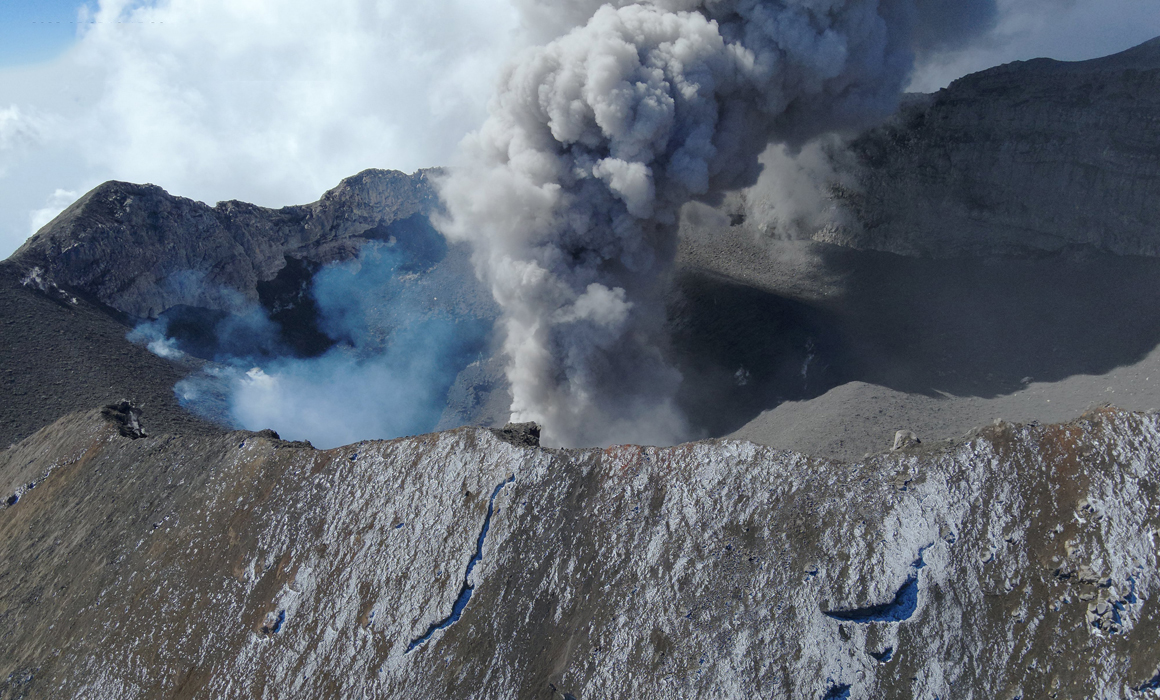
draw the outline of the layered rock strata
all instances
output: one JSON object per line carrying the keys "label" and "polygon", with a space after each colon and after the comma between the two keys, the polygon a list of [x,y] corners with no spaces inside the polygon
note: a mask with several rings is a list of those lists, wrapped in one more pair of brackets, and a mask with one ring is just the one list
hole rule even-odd
{"label": "layered rock strata", "polygon": [[1159,38],[1118,55],[1082,62],[1063,62],[1046,59],[1012,63],[961,78],[932,96],[914,96],[891,122],[852,141],[857,186],[837,188],[837,200],[853,213],[856,224],[828,229],[815,236],[822,241],[913,256],[1024,255],[1087,247],[1123,255],[1160,256],[1160,46]]}

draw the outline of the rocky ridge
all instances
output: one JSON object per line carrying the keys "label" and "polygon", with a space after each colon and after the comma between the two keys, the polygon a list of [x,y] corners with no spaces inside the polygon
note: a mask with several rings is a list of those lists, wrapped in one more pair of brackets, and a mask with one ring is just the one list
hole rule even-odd
{"label": "rocky ridge", "polygon": [[220,202],[213,206],[169,194],[158,186],[109,181],[85,194],[27,241],[9,260],[30,269],[35,267],[62,286],[84,290],[112,308],[138,318],[155,318],[168,309],[180,305],[231,312],[258,301],[257,283],[271,281],[292,259],[320,264],[354,257],[365,241],[389,238],[388,226],[415,216],[425,217],[434,209],[437,200],[431,181],[438,170],[420,170],[410,176],[396,171],[368,170],[347,178],[314,203],[271,209],[237,201]]}
{"label": "rocky ridge", "polygon": [[1160,417],[1107,409],[1062,426],[996,424],[959,443],[915,446],[850,464],[823,461],[742,442],[712,441],[662,449],[548,450],[480,428],[319,451],[252,432],[200,438],[164,435],[132,439],[98,412],[71,415],[0,454],[0,473],[27,479],[0,512],[0,697],[170,698],[183,697],[492,697],[496,698],[701,697],[1134,698],[1160,686],[1160,577],[1154,540],[1160,529]]}
{"label": "rocky ridge", "polygon": [[914,95],[890,123],[859,136],[851,142],[852,167],[845,152],[834,162],[837,170],[854,172],[856,184],[835,189],[835,200],[854,215],[854,223],[820,230],[814,239],[851,247],[891,252],[909,256],[1034,255],[1085,247],[1125,255],[1160,256],[1160,87],[1160,37],[1120,54],[1077,63],[1042,59],[1008,64],[961,78],[932,96]]}

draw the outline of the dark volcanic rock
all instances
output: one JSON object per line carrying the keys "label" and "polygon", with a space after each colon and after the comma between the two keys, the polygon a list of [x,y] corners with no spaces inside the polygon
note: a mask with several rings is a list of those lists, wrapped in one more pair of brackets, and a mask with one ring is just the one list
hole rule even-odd
{"label": "dark volcanic rock", "polygon": [[0,677],[29,697],[148,698],[225,697],[350,698],[516,697],[523,698],[731,697],[970,698],[1131,698],[1153,685],[1160,659],[1160,570],[1154,539],[1160,530],[1160,417],[1105,410],[1063,426],[994,425],[957,445],[919,446],[852,464],[819,461],[742,442],[714,441],[663,449],[547,450],[504,443],[490,430],[470,429],[322,451],[248,432],[206,437],[125,438],[97,412],[70,415],[0,455],[0,484],[16,471],[37,484],[0,512]]}
{"label": "dark volcanic rock", "polygon": [[63,290],[50,279],[44,278],[44,291],[36,284],[22,284],[26,272],[18,265],[0,261],[0,446],[22,439],[70,412],[115,403],[127,398],[142,410],[144,427],[148,433],[182,432],[195,435],[217,430],[181,409],[173,391],[174,385],[198,365],[181,365],[168,361],[125,339],[130,326],[122,316],[76,290]]}
{"label": "dark volcanic rock", "polygon": [[497,438],[514,445],[525,447],[539,447],[541,430],[540,426],[534,422],[514,423],[509,422],[501,429],[495,431]]}
{"label": "dark volcanic rock", "polygon": [[119,435],[133,439],[148,437],[141,425],[142,411],[130,401],[123,399],[115,403],[105,406],[102,410],[102,415],[111,422],[118,426]]}
{"label": "dark volcanic rock", "polygon": [[236,201],[219,202],[215,207],[169,194],[157,186],[108,181],[87,193],[26,242],[10,259],[27,268],[39,267],[59,284],[87,291],[100,301],[131,316],[152,318],[177,305],[232,311],[243,302],[258,302],[257,283],[274,279],[290,258],[319,263],[352,258],[365,240],[390,237],[389,225],[431,212],[436,200],[430,179],[437,171],[421,170],[409,176],[395,171],[368,170],[344,180],[313,204],[271,209]]}
{"label": "dark volcanic rock", "polygon": [[1120,54],[1083,62],[1068,63],[1044,59],[1009,64],[961,78],[932,96],[915,96],[892,123],[861,136],[851,145],[859,164],[859,188],[838,193],[860,224],[821,232],[816,238],[853,247],[932,257],[1039,253],[1082,246],[1129,255],[1160,256],[1160,67],[1160,38]]}

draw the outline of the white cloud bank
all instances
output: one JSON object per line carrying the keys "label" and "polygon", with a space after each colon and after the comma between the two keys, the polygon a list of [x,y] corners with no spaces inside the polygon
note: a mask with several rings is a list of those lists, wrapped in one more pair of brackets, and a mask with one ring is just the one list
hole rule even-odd
{"label": "white cloud bank", "polygon": [[[67,53],[49,63],[0,69],[0,258],[9,255],[29,234],[65,206],[69,199],[108,179],[153,182],[177,194],[209,202],[236,198],[272,206],[312,201],[342,178],[369,166],[406,170],[451,162],[458,139],[481,123],[501,64],[522,42],[550,39],[601,4],[598,0],[547,2],[541,0],[336,0],[324,3],[302,0],[99,0],[82,12],[79,39]],[[962,74],[1005,61],[1042,55],[1074,60],[1118,51],[1160,34],[1160,0],[1004,0],[1002,20],[982,44],[940,57],[919,69],[913,87],[931,90]]]}
{"label": "white cloud bank", "polygon": [[433,0],[422,2],[351,0],[322,3],[299,0],[175,0],[150,3],[102,0],[94,10],[81,9],[81,33],[72,49],[49,64],[0,69],[0,255],[8,256],[46,216],[63,208],[59,192],[81,193],[107,179],[155,183],[175,193],[209,202],[235,198],[273,206],[312,201],[342,178],[370,166],[410,170],[449,162],[458,139],[481,121],[500,63],[513,50],[519,18],[505,1]]}

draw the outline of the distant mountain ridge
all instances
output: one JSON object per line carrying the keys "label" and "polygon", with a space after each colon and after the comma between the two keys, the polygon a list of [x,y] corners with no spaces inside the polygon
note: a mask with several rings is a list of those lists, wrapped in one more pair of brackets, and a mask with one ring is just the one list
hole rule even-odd
{"label": "distant mountain ridge", "polygon": [[[963,77],[933,95],[913,96],[890,122],[852,141],[858,186],[836,192],[836,200],[853,213],[856,224],[817,233],[818,240],[850,247],[929,257],[1040,253],[1085,246],[1123,255],[1160,256],[1160,42],[1160,37],[1117,55],[1077,63],[1041,59],[1012,63]],[[237,300],[226,288],[254,301],[256,282],[270,280],[285,264],[284,256],[319,262],[348,259],[392,222],[432,212],[439,200],[432,182],[439,169],[420,170],[413,174],[371,169],[347,178],[314,203],[272,209],[231,200],[211,206],[169,194],[157,186],[110,181],[86,194],[28,240],[11,259],[41,267],[59,283],[86,290],[108,305],[136,317],[154,317],[176,304],[228,310]]]}
{"label": "distant mountain ridge", "polygon": [[913,96],[888,124],[865,133],[851,143],[858,186],[837,191],[836,200],[854,214],[854,224],[820,232],[816,239],[845,246],[927,257],[1040,254],[1076,248],[1089,248],[1124,255],[1160,256],[1160,41],[1159,37],[1120,54],[1082,62],[1063,62],[1045,59],[1011,63],[960,78],[931,96]]}
{"label": "distant mountain ridge", "polygon": [[388,237],[387,226],[414,216],[428,216],[438,201],[431,181],[438,169],[421,170],[411,174],[373,169],[348,177],[314,203],[273,209],[231,200],[212,206],[170,194],[155,185],[108,181],[81,197],[26,242],[10,259],[27,267],[40,266],[56,283],[83,290],[115,309],[139,318],[154,318],[177,304],[231,312],[241,303],[258,301],[257,283],[272,280],[291,258],[320,264],[354,257],[365,241]]}
{"label": "distant mountain ridge", "polygon": [[[846,247],[923,257],[1036,255],[1084,247],[1124,255],[1160,256],[1160,37],[1117,55],[1083,62],[1063,62],[1044,59],[1012,63],[961,78],[936,94],[911,96],[894,119],[855,138],[836,168],[853,171],[857,185],[833,189],[833,200],[850,214],[849,223],[815,232],[813,239]],[[39,266],[57,283],[90,293],[103,303],[137,318],[153,318],[177,304],[230,312],[241,301],[257,301],[257,283],[272,280],[291,258],[319,264],[354,257],[365,241],[386,236],[385,227],[413,216],[428,216],[438,205],[434,168],[408,174],[372,169],[347,178],[314,203],[273,209],[231,200],[212,206],[170,194],[156,186],[110,181],[86,194],[28,240],[9,260],[27,267]]]}

